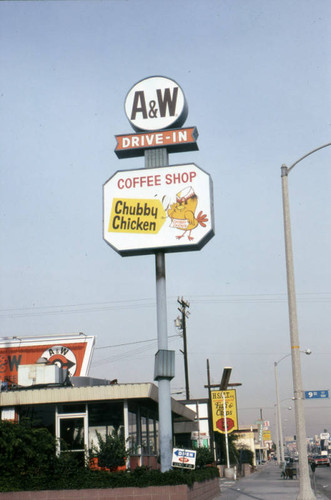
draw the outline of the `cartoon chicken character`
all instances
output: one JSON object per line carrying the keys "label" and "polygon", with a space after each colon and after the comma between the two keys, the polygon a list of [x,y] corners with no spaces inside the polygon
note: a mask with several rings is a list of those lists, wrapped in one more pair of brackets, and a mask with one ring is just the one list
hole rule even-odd
{"label": "cartoon chicken character", "polygon": [[176,203],[173,203],[167,211],[170,218],[172,219],[171,226],[172,227],[182,230],[184,233],[175,237],[180,240],[189,230],[188,238],[191,242],[194,239],[191,235],[191,231],[196,228],[199,224],[203,227],[206,227],[206,222],[208,222],[207,216],[200,211],[196,217],[195,212],[198,202],[198,198],[192,187],[188,187],[176,194]]}

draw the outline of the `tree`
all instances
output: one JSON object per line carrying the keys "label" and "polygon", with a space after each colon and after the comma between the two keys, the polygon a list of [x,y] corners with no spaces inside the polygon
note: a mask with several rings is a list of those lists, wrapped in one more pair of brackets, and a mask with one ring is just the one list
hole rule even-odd
{"label": "tree", "polygon": [[214,458],[213,454],[209,448],[203,447],[198,447],[196,450],[197,453],[196,458],[196,468],[201,468],[208,464],[212,464],[214,462]]}
{"label": "tree", "polygon": [[239,463],[242,464],[246,463],[251,465],[252,466],[253,466],[253,462],[254,454],[252,450],[251,450],[247,447],[243,445],[239,447],[238,446],[239,458]]}
{"label": "tree", "polygon": [[[215,434],[215,439],[217,454],[218,461],[222,464],[226,465],[226,450],[225,435],[217,432]],[[228,434],[229,456],[230,464],[239,464],[238,455],[238,451],[236,448],[235,443],[238,438],[235,434]]]}

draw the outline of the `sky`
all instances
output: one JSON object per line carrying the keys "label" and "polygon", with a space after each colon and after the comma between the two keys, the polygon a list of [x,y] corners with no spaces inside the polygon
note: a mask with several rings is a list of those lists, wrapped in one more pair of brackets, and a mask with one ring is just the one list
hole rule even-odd
{"label": "sky", "polygon": [[[262,415],[273,427],[276,403],[274,364],[290,352],[280,168],[283,163],[289,166],[308,152],[331,141],[330,1],[326,0],[203,0],[130,0],[78,1],[0,1],[0,96],[1,115],[0,158],[1,239],[0,336],[24,336],[82,332],[97,337],[90,375],[126,383],[153,381],[154,356],[157,349],[155,259],[153,255],[122,257],[103,240],[103,184],[118,170],[144,168],[144,158],[117,159],[115,135],[134,133],[124,111],[124,99],[134,83],[156,74],[175,80],[184,91],[189,109],[185,126],[197,126],[199,151],[169,154],[169,165],[194,163],[210,174],[213,182],[215,235],[200,251],[166,254],[167,319],[169,348],[176,351],[176,374],[170,387],[175,399],[185,399],[183,340],[173,322],[179,313],[177,298],[182,297],[190,303],[187,330],[190,397],[207,398],[207,359],[212,383],[220,382],[224,366],[232,367],[231,381],[242,384],[237,390],[239,425],[252,424]],[[301,355],[304,390],[331,390],[331,306],[331,202],[331,148],[324,148],[299,163],[288,175],[300,342],[300,350],[311,349],[311,356]],[[284,435],[295,435],[291,362],[288,356],[278,366]],[[314,435],[331,428],[331,405],[329,400],[305,401],[307,435]]]}

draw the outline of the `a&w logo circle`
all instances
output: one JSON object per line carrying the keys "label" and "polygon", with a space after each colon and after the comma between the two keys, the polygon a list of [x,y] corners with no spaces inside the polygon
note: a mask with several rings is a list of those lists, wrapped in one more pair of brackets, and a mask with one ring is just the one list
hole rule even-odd
{"label": "a&w logo circle", "polygon": [[160,76],[155,76],[143,80],[134,85],[128,93],[125,102],[125,112],[134,130],[156,131],[171,128],[181,127],[185,121],[188,111],[184,94],[182,90],[176,82],[168,78]]}
{"label": "a&w logo circle", "polygon": [[47,358],[46,359],[49,364],[54,364],[58,366],[63,368],[67,368],[70,376],[72,376],[75,374],[77,366],[77,362],[75,354],[67,347],[59,345],[58,346],[54,346],[45,350],[41,357]]}

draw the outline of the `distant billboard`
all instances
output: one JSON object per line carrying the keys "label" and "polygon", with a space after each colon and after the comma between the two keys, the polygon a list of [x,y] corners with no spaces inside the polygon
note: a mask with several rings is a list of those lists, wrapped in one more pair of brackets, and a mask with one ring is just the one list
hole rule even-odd
{"label": "distant billboard", "polygon": [[0,338],[0,382],[7,382],[10,384],[17,384],[18,380],[17,376],[18,370],[18,366],[23,365],[35,364],[39,358],[45,358],[48,364],[53,364],[68,369],[69,376],[87,376],[92,358],[95,336],[87,336],[81,333],[75,334],[44,336]]}

